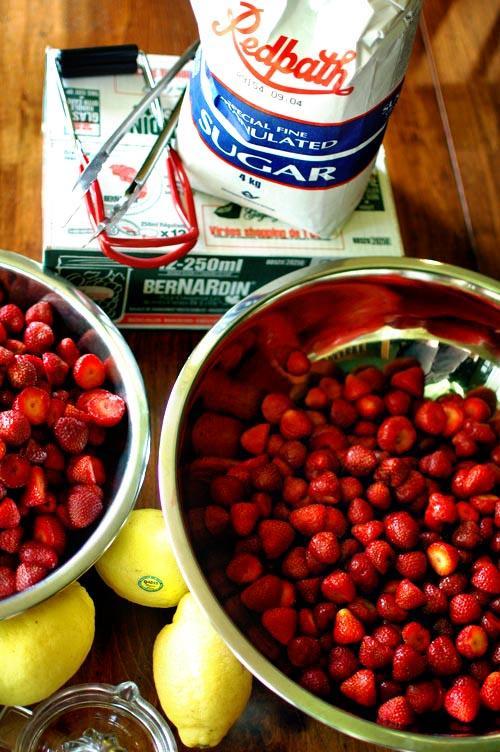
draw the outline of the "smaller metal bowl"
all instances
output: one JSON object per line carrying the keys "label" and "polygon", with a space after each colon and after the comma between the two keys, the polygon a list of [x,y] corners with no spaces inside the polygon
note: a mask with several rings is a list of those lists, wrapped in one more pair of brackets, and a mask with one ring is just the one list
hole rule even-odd
{"label": "smaller metal bowl", "polygon": [[114,389],[127,403],[127,418],[120,435],[121,456],[116,458],[113,477],[108,492],[108,503],[104,515],[76,552],[52,573],[33,587],[0,601],[0,620],[24,611],[55,594],[77,579],[93,565],[115,538],[133,507],[142,483],[148,459],[150,442],[148,410],[143,381],[138,366],[130,349],[117,329],[102,310],[84,295],[59,277],[44,272],[39,264],[18,254],[0,250],[0,283],[8,293],[9,302],[18,303],[24,308],[40,300],[49,301],[64,322],[68,332],[75,340],[83,352],[93,352],[108,363],[108,375]]}
{"label": "smaller metal bowl", "polygon": [[284,277],[264,287],[232,308],[204,337],[186,363],[172,391],[164,417],[158,463],[160,493],[163,510],[177,559],[189,588],[231,649],[255,676],[285,700],[320,721],[361,740],[401,750],[420,752],[472,751],[495,752],[500,749],[500,733],[478,733],[470,736],[397,731],[380,725],[312,695],[287,676],[257,650],[223,608],[212,584],[211,571],[223,568],[231,553],[207,538],[200,544],[190,524],[190,508],[201,504],[202,495],[192,494],[186,482],[186,466],[193,457],[190,442],[192,425],[199,413],[204,380],[214,367],[234,362],[235,347],[250,347],[236,376],[252,389],[258,380],[259,364],[273,358],[273,349],[281,345],[275,331],[296,336],[296,341],[312,360],[349,360],[355,367],[372,359],[382,365],[397,356],[413,356],[421,362],[426,376],[426,393],[433,397],[452,388],[466,391],[474,386],[485,385],[500,395],[500,286],[486,277],[453,266],[412,259],[376,258],[325,263]]}

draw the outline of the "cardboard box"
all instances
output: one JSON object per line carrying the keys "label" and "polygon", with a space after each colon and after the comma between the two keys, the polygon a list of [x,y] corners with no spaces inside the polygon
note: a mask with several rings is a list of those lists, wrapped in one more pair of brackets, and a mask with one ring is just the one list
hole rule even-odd
{"label": "cardboard box", "polygon": [[[43,122],[43,267],[58,273],[93,297],[115,322],[122,328],[208,328],[231,306],[264,284],[286,273],[327,259],[379,255],[403,255],[403,250],[383,150],[379,154],[376,168],[360,205],[344,228],[330,239],[321,238],[305,230],[295,228],[250,209],[197,192],[195,199],[200,235],[197,245],[183,260],[152,270],[132,269],[107,259],[100,251],[97,241],[87,244],[92,234],[83,202],[69,222],[65,223],[75,206],[71,190],[79,170],[71,135],[67,130],[55,81],[53,62],[57,50],[49,49],[47,53]],[[66,80],[65,85],[79,135],[88,154],[93,155],[144,93],[144,83],[141,74]],[[119,232],[128,236],[164,237],[181,236],[183,228],[170,201],[164,160],[160,159],[137,202],[119,224]],[[160,128],[151,112],[146,112],[121,142],[108,161],[99,178],[106,204],[110,208],[125,189],[154,142]],[[184,70],[161,103],[168,114],[189,74]],[[175,57],[151,55],[150,59],[156,78],[165,74]]]}

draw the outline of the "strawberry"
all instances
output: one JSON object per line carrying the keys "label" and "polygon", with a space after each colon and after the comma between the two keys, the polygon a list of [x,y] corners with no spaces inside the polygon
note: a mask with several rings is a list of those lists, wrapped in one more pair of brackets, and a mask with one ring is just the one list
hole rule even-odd
{"label": "strawberry", "polygon": [[393,658],[393,677],[396,681],[405,682],[411,681],[424,672],[427,664],[426,657],[417,651],[407,643],[396,648]]}
{"label": "strawberry", "polygon": [[487,652],[489,644],[487,634],[481,626],[477,625],[467,625],[458,634],[456,638],[456,648],[461,655],[470,660],[474,660],[482,657]]}
{"label": "strawberry", "polygon": [[93,484],[102,485],[106,479],[106,475],[104,465],[101,459],[92,455],[78,455],[70,458],[67,470],[67,477],[70,483]]}
{"label": "strawberry", "polygon": [[87,527],[95,521],[102,513],[103,507],[101,495],[97,492],[98,486],[92,485],[74,485],[69,492],[66,503],[68,518],[72,528],[78,529]]}
{"label": "strawberry", "polygon": [[16,592],[16,581],[15,572],[7,566],[0,566],[0,600],[9,596]]}
{"label": "strawberry", "polygon": [[15,403],[15,408],[21,412],[28,420],[33,425],[38,425],[43,424],[46,420],[48,415],[50,404],[50,398],[46,391],[34,386],[30,386],[23,389],[16,398]]}
{"label": "strawberry", "polygon": [[375,469],[377,465],[377,459],[374,451],[366,448],[358,444],[350,447],[345,453],[342,460],[345,470],[351,475],[356,477],[371,474]]}
{"label": "strawberry", "polygon": [[243,433],[240,438],[241,444],[244,450],[251,454],[256,455],[262,454],[265,452],[268,441],[270,429],[270,423],[262,423],[254,426],[244,432]]}
{"label": "strawberry", "polygon": [[308,357],[303,351],[297,349],[291,351],[286,360],[285,370],[294,376],[303,376],[309,372],[311,367],[311,363]]}
{"label": "strawberry", "polygon": [[352,649],[344,646],[334,646],[330,653],[329,658],[328,671],[330,675],[335,682],[340,682],[346,679],[354,673],[358,667],[358,660]]}
{"label": "strawberry", "polygon": [[38,507],[46,501],[47,487],[47,480],[43,468],[36,466],[32,466],[30,472],[22,499],[22,503],[27,507]]}
{"label": "strawberry", "polygon": [[378,520],[373,520],[359,524],[353,526],[351,531],[354,537],[358,540],[365,546],[367,546],[383,534],[385,529],[384,524]]}
{"label": "strawberry", "polygon": [[396,372],[392,377],[390,382],[392,387],[399,389],[407,393],[411,396],[419,398],[423,395],[424,383],[424,372],[420,366],[415,366]]}
{"label": "strawberry", "polygon": [[277,558],[283,554],[291,545],[295,537],[295,533],[293,527],[288,523],[281,520],[270,519],[264,520],[259,524],[258,534],[261,539],[264,551],[267,557],[272,559]]}
{"label": "strawberry", "polygon": [[465,415],[460,403],[455,403],[442,401],[441,404],[446,416],[446,422],[444,430],[442,432],[443,436],[450,437],[456,434],[461,428],[465,418]]}
{"label": "strawberry", "polygon": [[48,570],[44,567],[36,564],[28,564],[22,563],[18,565],[15,573],[16,589],[19,592],[33,586],[47,575]]}
{"label": "strawberry", "polygon": [[475,396],[469,396],[464,400],[463,409],[466,417],[481,422],[488,420],[491,415],[490,407],[485,400]]}
{"label": "strawberry", "polygon": [[24,314],[26,324],[30,324],[33,322],[41,322],[47,324],[48,326],[52,326],[54,322],[53,309],[49,301],[40,300],[29,307]]}
{"label": "strawberry", "polygon": [[480,619],[482,611],[478,598],[473,593],[460,593],[453,596],[449,605],[449,612],[451,621],[455,624],[469,624]]}
{"label": "strawberry", "polygon": [[326,674],[321,668],[309,668],[304,670],[299,679],[299,684],[308,691],[320,697],[326,697],[331,693],[330,683]]}
{"label": "strawberry", "polygon": [[299,505],[302,500],[306,498],[308,486],[306,481],[299,477],[289,476],[284,479],[282,493],[284,501],[294,506]]}
{"label": "strawberry", "polygon": [[339,428],[346,428],[354,424],[357,418],[357,412],[355,407],[348,401],[342,398],[333,399],[330,409],[330,418],[332,423]]}
{"label": "strawberry", "polygon": [[261,563],[257,557],[248,553],[240,553],[232,558],[226,569],[226,573],[229,579],[238,584],[247,584],[252,582],[259,578],[263,572],[263,568]]}
{"label": "strawberry", "polygon": [[360,642],[365,634],[365,629],[362,623],[350,612],[348,608],[340,608],[336,615],[333,632],[333,637],[335,642],[342,645],[347,644]]}
{"label": "strawberry", "polygon": [[353,601],[356,595],[356,589],[351,576],[347,573],[340,570],[337,570],[327,575],[321,582],[321,592],[326,598],[334,603],[340,604],[345,603],[349,603]]}
{"label": "strawberry", "polygon": [[384,510],[388,509],[391,503],[391,493],[387,484],[381,481],[374,482],[366,488],[366,498],[370,504],[378,509]]}
{"label": "strawberry", "polygon": [[375,473],[375,479],[387,484],[392,488],[396,488],[407,480],[411,471],[414,467],[414,462],[412,458],[387,457],[381,461]]}
{"label": "strawberry", "polygon": [[328,395],[321,387],[317,386],[309,389],[304,399],[305,405],[311,409],[321,409],[326,407],[328,403]]}
{"label": "strawberry", "polygon": [[340,548],[337,537],[333,532],[319,532],[314,535],[309,542],[307,550],[314,558],[323,564],[332,564],[336,563],[340,556]]}
{"label": "strawberry", "polygon": [[57,355],[66,362],[69,367],[73,366],[80,356],[80,352],[74,341],[70,337],[62,338],[56,347]]}
{"label": "strawberry", "polygon": [[435,675],[442,676],[446,676],[456,674],[460,670],[461,664],[461,660],[452,641],[449,636],[444,635],[440,635],[431,642],[427,651],[427,658],[429,666]]}
{"label": "strawberry", "polygon": [[349,505],[347,515],[349,520],[353,525],[362,524],[369,522],[373,519],[374,515],[372,507],[362,498],[356,498],[351,501]]}
{"label": "strawberry", "polygon": [[261,407],[262,413],[266,421],[272,424],[279,424],[284,413],[289,409],[293,407],[293,402],[288,395],[280,393],[269,393],[262,402]]}
{"label": "strawberry", "polygon": [[336,504],[340,499],[340,485],[337,475],[331,471],[325,471],[318,475],[310,481],[308,489],[309,496],[315,501],[322,502],[328,504]]}
{"label": "strawberry", "polygon": [[4,483],[7,488],[19,488],[25,485],[28,479],[30,471],[30,464],[27,459],[19,454],[8,453],[0,462],[0,480]]}
{"label": "strawberry", "polygon": [[320,656],[321,648],[318,640],[310,636],[301,635],[290,640],[287,645],[287,654],[291,664],[294,666],[303,668],[317,663]]}
{"label": "strawberry", "polygon": [[32,321],[25,329],[23,335],[23,341],[27,349],[32,353],[43,353],[51,349],[55,339],[54,333],[50,325],[40,321]]}
{"label": "strawberry", "polygon": [[400,628],[394,624],[386,623],[380,625],[373,630],[372,636],[378,640],[383,644],[389,646],[391,649],[395,649],[402,641],[401,632]]}
{"label": "strawberry", "polygon": [[426,433],[433,435],[437,435],[442,434],[446,426],[447,418],[442,406],[437,402],[429,400],[424,400],[417,409],[414,416],[414,421],[417,428]]}
{"label": "strawberry", "polygon": [[417,523],[409,513],[402,511],[389,514],[384,518],[384,522],[386,530],[386,536],[392,544],[401,549],[410,549],[415,547],[418,539],[419,528]]}
{"label": "strawberry", "polygon": [[365,592],[370,592],[378,585],[379,578],[375,568],[369,558],[365,553],[356,553],[351,559],[348,565],[347,570],[356,586]]}
{"label": "strawberry", "polygon": [[470,723],[475,719],[479,711],[480,701],[480,694],[477,682],[471,676],[462,676],[457,678],[451,687],[446,693],[444,699],[444,707],[448,714],[454,718],[464,723]]}
{"label": "strawberry", "polygon": [[318,628],[315,621],[312,610],[309,608],[300,608],[298,616],[298,630],[301,635],[311,636],[316,637],[319,633]]}
{"label": "strawberry", "polygon": [[397,556],[396,563],[396,569],[403,577],[412,581],[412,582],[420,580],[424,578],[427,568],[427,560],[425,554],[421,551],[411,551],[406,553],[402,553]]}
{"label": "strawberry", "polygon": [[497,480],[496,473],[491,464],[477,464],[468,470],[463,482],[463,489],[461,495],[468,497],[483,494],[487,494],[492,491]]}
{"label": "strawberry", "polygon": [[5,328],[10,332],[15,334],[20,333],[23,328],[25,321],[24,315],[21,309],[16,304],[8,303],[0,307],[0,321]]}
{"label": "strawberry", "polygon": [[267,462],[256,467],[251,472],[251,480],[254,487],[255,488],[260,491],[271,492],[275,492],[280,490],[282,486],[282,477],[278,468],[274,461],[268,464]]}
{"label": "strawberry", "polygon": [[407,610],[401,608],[396,602],[395,597],[392,593],[387,592],[381,594],[377,600],[376,607],[380,617],[391,622],[402,622],[406,620],[408,616]]}
{"label": "strawberry", "polygon": [[395,594],[395,599],[398,606],[406,610],[409,610],[419,608],[425,604],[427,600],[424,592],[409,579],[403,579],[398,585]]}
{"label": "strawberry", "polygon": [[384,420],[380,426],[377,433],[377,439],[378,445],[382,450],[393,452],[398,455],[408,452],[414,446],[416,439],[416,432],[411,422],[405,416],[392,416]]}
{"label": "strawberry", "polygon": [[401,730],[406,728],[414,722],[415,718],[414,711],[405,697],[400,694],[386,701],[379,707],[377,715],[377,723],[384,726]]}
{"label": "strawberry", "polygon": [[36,368],[30,360],[23,355],[15,355],[14,359],[7,367],[7,373],[11,386],[15,389],[22,389],[26,387],[34,385],[37,379],[37,375]]}
{"label": "strawberry", "polygon": [[457,549],[453,546],[443,541],[438,541],[430,545],[427,549],[427,556],[430,564],[436,573],[441,576],[445,576],[454,572],[458,565],[459,559]]}
{"label": "strawberry", "polygon": [[312,450],[327,449],[334,453],[346,446],[347,442],[345,434],[338,428],[332,425],[321,425],[315,427],[309,441]]}
{"label": "strawberry", "polygon": [[411,397],[407,392],[400,390],[394,390],[388,392],[384,397],[384,404],[387,411],[390,415],[406,415],[409,411],[411,403]]}
{"label": "strawberry", "polygon": [[306,477],[309,481],[315,478],[325,471],[338,469],[339,465],[338,461],[332,451],[325,449],[317,449],[307,454],[306,447],[298,442],[286,442],[285,446],[289,444],[294,444],[304,448],[304,455],[299,454],[299,462],[294,463],[289,451],[285,455],[281,451],[280,455],[295,467],[299,467],[305,463],[304,469]]}
{"label": "strawberry", "polygon": [[439,587],[431,583],[425,583],[423,587],[424,592],[427,598],[427,602],[424,608],[425,613],[430,614],[437,614],[446,612],[448,609],[448,603],[446,595]]}
{"label": "strawberry", "polygon": [[440,449],[422,457],[419,461],[419,468],[421,472],[433,478],[446,478],[450,476],[453,470],[452,458],[449,453],[441,449]]}
{"label": "strawberry", "polygon": [[424,520],[427,527],[433,530],[441,530],[445,524],[451,524],[455,522],[457,518],[457,513],[455,501],[453,496],[437,493],[432,493],[429,497],[428,504],[424,514]]}
{"label": "strawberry", "polygon": [[482,684],[480,692],[480,699],[483,705],[494,712],[500,712],[500,671],[495,671],[487,675]]}
{"label": "strawberry", "polygon": [[225,532],[228,526],[230,517],[227,511],[218,505],[206,505],[204,512],[204,522],[207,529],[211,535],[218,536]]}
{"label": "strawberry", "polygon": [[427,486],[425,479],[422,474],[415,470],[411,470],[406,480],[395,489],[394,493],[398,502],[401,504],[407,504],[414,501],[420,497],[424,496],[424,502],[425,504]]}
{"label": "strawberry", "polygon": [[86,424],[74,418],[68,417],[61,417],[56,422],[53,429],[55,437],[62,449],[66,452],[73,454],[80,454],[86,446],[88,438],[88,429]]}
{"label": "strawberry", "polygon": [[[14,353],[10,350],[3,346],[0,346],[0,366],[4,368],[9,365],[14,361]],[[3,342],[6,340],[2,340]]]}
{"label": "strawberry", "polygon": [[259,508],[254,502],[238,502],[231,505],[230,512],[231,523],[236,534],[242,536],[248,536],[254,529],[259,517]]}
{"label": "strawberry", "polygon": [[310,537],[324,529],[326,520],[326,507],[321,504],[311,504],[292,511],[289,518],[290,523],[300,534]]}
{"label": "strawberry", "polygon": [[370,636],[364,636],[359,649],[359,660],[364,667],[371,669],[378,670],[391,663],[393,656],[393,651],[390,646],[380,641],[376,637]]}
{"label": "strawberry", "polygon": [[[394,561],[395,556],[394,551],[390,545],[386,541],[380,540],[376,540],[369,543],[366,548],[366,554],[379,573],[386,574]],[[369,525],[373,523],[365,523]]]}
{"label": "strawberry", "polygon": [[281,596],[283,585],[283,581],[274,575],[268,574],[259,578],[244,589],[241,594],[241,600],[246,607],[253,611],[262,612],[278,606]]}
{"label": "strawberry", "polygon": [[320,590],[321,578],[319,577],[308,577],[297,581],[296,586],[299,594],[303,601],[309,604],[313,604],[317,603]]}
{"label": "strawberry", "polygon": [[310,418],[305,411],[297,409],[290,408],[283,413],[280,420],[279,427],[281,435],[286,439],[300,439],[309,436],[312,432],[313,428],[313,424]]}
{"label": "strawberry", "polygon": [[8,529],[17,527],[20,523],[21,517],[18,507],[13,499],[6,497],[0,502],[0,529]]}
{"label": "strawberry", "polygon": [[416,683],[409,684],[406,690],[406,699],[416,714],[420,714],[438,710],[441,704],[441,697],[442,691],[438,680],[434,680],[428,681],[423,681]]}
{"label": "strawberry", "polygon": [[494,595],[500,594],[500,572],[496,566],[491,562],[486,562],[485,564],[480,566],[472,576],[471,581],[473,585],[481,591]]}
{"label": "strawberry", "polygon": [[363,494],[363,486],[358,479],[350,476],[346,476],[339,479],[341,500],[347,502],[359,497]]}
{"label": "strawberry", "polygon": [[44,465],[47,470],[54,470],[61,471],[65,469],[65,458],[62,452],[57,445],[52,443],[48,443],[45,447],[46,454],[46,458],[44,462]]}
{"label": "strawberry", "polygon": [[4,551],[11,554],[17,553],[24,533],[24,529],[20,526],[3,530],[0,530],[0,551]]}
{"label": "strawberry", "polygon": [[370,393],[371,389],[371,385],[360,376],[357,374],[349,373],[346,377],[343,388],[343,395],[345,399],[352,402],[357,400],[361,397]]}
{"label": "strawberry", "polygon": [[375,675],[372,670],[366,669],[359,670],[350,677],[342,682],[340,686],[340,690],[344,695],[358,704],[367,707],[375,705],[377,692],[376,691]]}
{"label": "strawberry", "polygon": [[21,545],[18,553],[20,561],[28,565],[36,565],[48,569],[52,569],[58,564],[58,556],[55,550],[44,543],[36,541],[27,541]]}
{"label": "strawberry", "polygon": [[[118,424],[122,419],[126,411],[126,406],[124,401],[119,395],[103,390],[106,393],[95,393],[89,400],[87,404],[87,411],[97,425],[105,427],[112,427]],[[222,422],[226,424],[231,419],[226,416],[217,415],[218,423]],[[216,446],[220,438],[215,430],[212,436],[212,444]],[[213,449],[213,445],[210,454],[217,454]]]}
{"label": "strawberry", "polygon": [[356,408],[359,415],[368,420],[373,420],[382,415],[385,409],[384,401],[380,396],[372,394],[367,394],[356,400]]}
{"label": "strawberry", "polygon": [[298,580],[308,577],[309,571],[306,559],[306,549],[301,546],[297,546],[289,551],[282,563],[282,571],[284,575],[292,579]]}
{"label": "strawberry", "polygon": [[408,622],[402,629],[402,635],[404,642],[418,652],[426,652],[430,644],[430,631],[427,629],[418,622],[414,621],[415,622]]}
{"label": "strawberry", "polygon": [[7,445],[17,446],[27,441],[31,433],[31,428],[27,419],[22,413],[17,410],[5,410],[0,413],[0,437]]}
{"label": "strawberry", "polygon": [[72,370],[73,379],[80,388],[87,390],[94,389],[102,386],[106,378],[106,369],[105,365],[99,357],[92,353],[87,353],[79,357],[74,364]]}

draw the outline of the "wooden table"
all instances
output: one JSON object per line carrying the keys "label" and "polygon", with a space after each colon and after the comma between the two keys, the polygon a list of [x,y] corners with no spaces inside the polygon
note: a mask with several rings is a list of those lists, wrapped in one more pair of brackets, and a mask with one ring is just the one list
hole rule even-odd
{"label": "wooden table", "polygon": [[[500,270],[500,219],[494,162],[496,145],[494,87],[499,81],[493,66],[497,31],[494,0],[471,5],[467,0],[428,0],[403,92],[384,139],[406,254],[455,263],[497,277]],[[40,129],[44,46],[69,47],[134,42],[147,51],[159,53],[180,53],[197,34],[188,0],[0,0],[1,35],[0,54],[0,165],[0,246],[40,259],[41,240],[40,180],[41,174],[41,138]],[[152,644],[157,633],[172,615],[169,611],[140,608],[117,598],[90,572],[84,580],[97,604],[97,631],[94,649],[74,680],[116,682],[128,679],[136,681],[145,697],[157,704],[151,669]],[[221,752],[322,752],[327,749],[366,752],[374,747],[348,738],[312,720],[280,700],[256,681],[253,695],[245,713],[217,749]],[[168,393],[184,361],[202,334],[185,332],[137,333],[126,334],[142,369],[151,406],[153,440],[150,465],[138,505],[159,506],[155,470],[160,424]]]}

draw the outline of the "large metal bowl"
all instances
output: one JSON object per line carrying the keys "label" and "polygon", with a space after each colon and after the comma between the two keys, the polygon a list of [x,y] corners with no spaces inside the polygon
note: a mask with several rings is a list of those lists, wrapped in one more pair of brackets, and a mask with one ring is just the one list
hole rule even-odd
{"label": "large metal bowl", "polygon": [[207,575],[211,562],[224,557],[223,551],[196,548],[188,521],[188,511],[193,502],[185,488],[185,464],[189,459],[189,430],[196,415],[200,386],[215,362],[227,362],[231,350],[244,332],[247,343],[253,335],[262,343],[276,316],[284,316],[312,359],[346,357],[363,361],[370,355],[384,360],[397,352],[416,355],[423,364],[429,393],[444,391],[452,384],[458,389],[476,384],[486,384],[500,393],[500,370],[498,366],[500,322],[500,287],[492,280],[465,270],[431,261],[380,258],[329,263],[285,276],[260,290],[231,309],[200,342],[186,363],[172,391],[164,417],[159,453],[159,486],[164,514],[177,558],[188,586],[228,645],[255,676],[284,699],[319,721],[359,739],[397,749],[422,752],[477,749],[492,752],[500,749],[500,734],[462,737],[401,732],[380,726],[313,696],[279,670],[256,649],[224,611],[211,586]]}
{"label": "large metal bowl", "polygon": [[126,520],[133,507],[143,479],[149,454],[149,429],[148,410],[143,381],[137,364],[125,340],[101,309],[76,289],[57,276],[43,272],[39,264],[15,253],[0,250],[0,282],[8,292],[10,302],[20,303],[24,308],[41,299],[49,301],[64,321],[68,330],[83,351],[93,352],[109,363],[108,372],[114,389],[127,403],[127,425],[123,427],[121,456],[117,457],[111,485],[108,491],[109,499],[105,514],[76,552],[50,575],[29,589],[0,601],[0,619],[4,619],[26,610],[56,593],[78,578],[93,565],[111,543]]}

